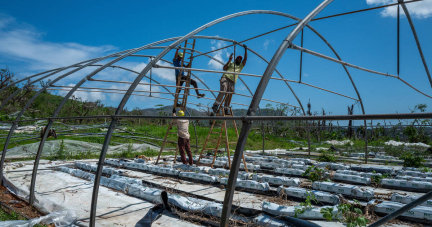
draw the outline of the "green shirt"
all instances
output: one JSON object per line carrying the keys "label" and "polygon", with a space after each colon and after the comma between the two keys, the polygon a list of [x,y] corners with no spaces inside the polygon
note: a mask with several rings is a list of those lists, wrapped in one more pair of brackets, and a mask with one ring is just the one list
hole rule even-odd
{"label": "green shirt", "polygon": [[[242,63],[239,64],[241,65],[235,65],[234,62],[230,62],[226,71],[227,72],[234,72],[234,64],[235,66],[235,71],[236,73],[240,73],[244,67]],[[238,79],[238,75],[236,74],[226,74],[226,73],[221,76],[229,79],[235,83],[236,83],[237,79]]]}

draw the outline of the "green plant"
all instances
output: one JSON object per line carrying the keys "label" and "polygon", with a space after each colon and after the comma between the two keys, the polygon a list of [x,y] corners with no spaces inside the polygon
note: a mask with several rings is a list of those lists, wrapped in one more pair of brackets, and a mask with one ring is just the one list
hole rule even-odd
{"label": "green plant", "polygon": [[[371,180],[373,184],[377,185],[380,184],[381,180],[385,178],[389,178],[392,176],[389,174],[381,174],[383,175],[379,175],[371,176]],[[376,173],[374,170],[373,173]]]}
{"label": "green plant", "polygon": [[421,162],[426,161],[420,156],[416,156],[410,153],[409,153],[399,157],[404,161],[403,166],[406,167],[412,167],[419,168],[423,166],[423,163]]}
{"label": "green plant", "polygon": [[323,162],[337,162],[337,161],[336,157],[330,154],[324,153],[320,155],[318,159],[318,161]]}
{"label": "green plant", "polygon": [[297,218],[298,214],[302,214],[308,209],[312,209],[312,201],[316,202],[314,203],[318,203],[318,202],[315,197],[315,195],[311,192],[307,191],[306,194],[306,198],[305,202],[300,203],[300,207],[295,207],[295,218]]}
{"label": "green plant", "polygon": [[322,181],[324,177],[323,178],[324,171],[323,169],[316,167],[312,165],[306,169],[305,173],[301,174],[303,175],[301,176],[308,177],[309,180],[313,182],[316,181]]}
{"label": "green plant", "polygon": [[368,221],[363,215],[363,213],[361,209],[356,207],[361,207],[361,206],[358,201],[354,199],[354,203],[352,204],[348,204],[346,203],[338,205],[338,210],[342,216],[342,221],[346,223],[347,223],[347,227],[358,227],[367,226],[367,223],[369,223],[369,219]]}
{"label": "green plant", "polygon": [[423,173],[427,173],[432,171],[430,168],[426,167],[422,167],[418,169]]}
{"label": "green plant", "polygon": [[334,208],[333,210],[333,207],[325,207],[327,208],[322,208],[320,211],[321,214],[323,214],[323,217],[330,221],[333,220],[334,216],[332,212],[333,212]]}

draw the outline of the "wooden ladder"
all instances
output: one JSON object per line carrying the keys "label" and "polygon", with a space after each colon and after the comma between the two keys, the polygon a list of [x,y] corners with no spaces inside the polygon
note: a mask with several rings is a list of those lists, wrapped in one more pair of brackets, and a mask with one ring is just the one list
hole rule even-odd
{"label": "wooden ladder", "polygon": [[[206,139],[198,160],[196,166],[210,166],[212,169],[216,159],[219,146],[222,138],[222,134],[225,134],[224,142],[225,142],[227,154],[228,162],[228,168],[231,168],[230,146],[230,144],[237,144],[237,142],[231,142],[229,141],[228,132],[227,121],[225,120],[220,124],[216,124],[216,120],[214,120],[210,129],[210,131]],[[220,105],[215,116],[233,117],[234,115],[232,108],[228,107],[231,113],[228,115],[225,114],[225,109],[222,103],[224,103],[226,98],[231,99],[233,94],[225,94],[224,98]],[[200,164],[201,158],[206,157],[212,157],[210,156],[203,156],[203,152],[207,150],[215,151],[214,152],[212,163],[208,164]],[[208,148],[207,145],[208,142],[216,142],[216,148]],[[238,130],[234,119],[233,124],[237,137],[237,141],[239,137]],[[211,134],[216,134],[219,138],[216,140],[210,140]],[[243,153],[243,162],[246,172],[248,172],[245,159]],[[220,126],[222,130],[214,132],[215,126]]]}
{"label": "wooden ladder", "polygon": [[[176,90],[173,108],[179,108],[186,113],[187,98],[189,94],[191,71],[186,71],[186,80],[181,79],[183,70],[180,70],[177,76]],[[157,159],[155,164],[158,164],[161,155],[167,142],[176,144],[176,151],[175,156],[174,163],[176,163],[178,152],[178,148],[177,141],[167,141],[168,135],[171,134],[177,134],[177,130],[173,130],[172,127],[177,125],[171,121],[169,125],[165,136]],[[184,67],[184,63],[189,64],[189,69],[192,65],[194,51],[187,51],[188,45],[192,47],[190,49],[194,50],[196,40],[194,39],[192,43],[189,43],[187,39],[184,44],[183,54],[183,58],[181,63],[181,67]],[[180,82],[185,82],[185,87],[180,87]],[[176,105],[181,99],[180,106]],[[188,58],[186,57],[186,53],[191,56]],[[164,150],[170,150],[170,149],[174,150],[174,148],[169,148]],[[190,62],[185,61],[185,59],[190,59]],[[179,94],[183,90],[183,94]]]}

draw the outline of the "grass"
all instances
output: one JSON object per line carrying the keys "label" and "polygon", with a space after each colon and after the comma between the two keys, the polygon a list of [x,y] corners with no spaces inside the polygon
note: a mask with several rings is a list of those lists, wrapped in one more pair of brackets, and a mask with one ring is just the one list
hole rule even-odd
{"label": "grass", "polygon": [[[10,214],[6,212],[2,209],[0,207],[0,221],[5,221],[22,220],[27,220],[18,214],[19,213],[14,212],[10,213]],[[46,227],[46,225],[43,225],[37,224],[33,226],[36,227]]]}

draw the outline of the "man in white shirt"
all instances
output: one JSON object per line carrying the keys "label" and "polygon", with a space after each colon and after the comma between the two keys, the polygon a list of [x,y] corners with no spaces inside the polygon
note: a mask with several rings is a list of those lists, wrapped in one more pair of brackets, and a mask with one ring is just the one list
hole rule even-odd
{"label": "man in white shirt", "polygon": [[[189,127],[189,120],[183,119],[179,120],[174,120],[174,123],[178,124],[177,125],[177,129],[178,141],[177,146],[178,144],[179,151],[181,158],[182,163],[184,164],[188,164],[186,158],[185,151],[185,149],[189,159],[189,165],[193,165],[193,159],[190,147],[190,135],[188,131]],[[185,116],[184,112],[181,109],[178,113],[179,116]],[[176,116],[175,111],[175,109],[173,109],[173,116]]]}

